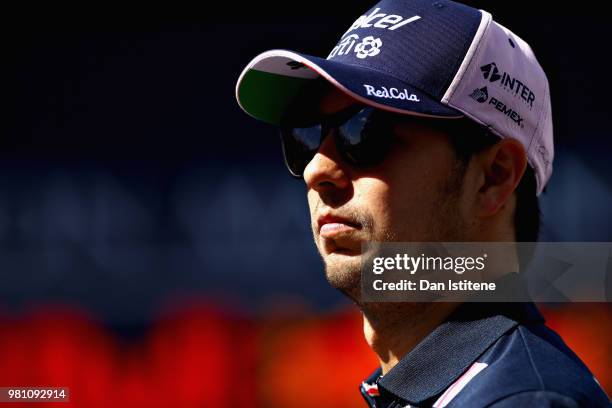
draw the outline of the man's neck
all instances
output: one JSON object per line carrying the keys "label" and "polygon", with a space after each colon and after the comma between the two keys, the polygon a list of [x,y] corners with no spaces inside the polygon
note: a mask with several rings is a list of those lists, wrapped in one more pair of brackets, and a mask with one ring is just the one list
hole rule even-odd
{"label": "man's neck", "polygon": [[398,363],[401,358],[411,350],[424,338],[440,324],[445,321],[449,314],[456,308],[457,304],[439,302],[441,303],[371,303],[362,308],[364,320],[364,333],[366,341],[379,358],[383,374],[385,374]]}

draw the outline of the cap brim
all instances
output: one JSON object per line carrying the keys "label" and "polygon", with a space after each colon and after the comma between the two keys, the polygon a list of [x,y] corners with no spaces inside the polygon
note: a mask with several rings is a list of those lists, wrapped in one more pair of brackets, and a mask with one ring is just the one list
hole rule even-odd
{"label": "cap brim", "polygon": [[327,82],[358,101],[367,105],[384,110],[412,115],[439,118],[459,118],[464,116],[462,113],[441,103],[413,86],[384,73],[352,65],[301,54],[285,50],[272,50],[261,54],[254,58],[241,73],[236,88],[236,98],[241,108],[250,115],[260,120],[274,124],[281,124],[286,117],[289,108],[298,101],[311,98],[322,78]]}

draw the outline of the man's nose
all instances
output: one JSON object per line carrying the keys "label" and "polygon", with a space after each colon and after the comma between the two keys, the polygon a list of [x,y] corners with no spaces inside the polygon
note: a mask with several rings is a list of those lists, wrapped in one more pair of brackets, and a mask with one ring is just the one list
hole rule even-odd
{"label": "man's nose", "polygon": [[338,151],[332,134],[328,134],[324,139],[318,151],[306,167],[304,171],[304,179],[309,190],[313,189],[321,194],[322,192],[346,189],[351,184],[348,170]]}

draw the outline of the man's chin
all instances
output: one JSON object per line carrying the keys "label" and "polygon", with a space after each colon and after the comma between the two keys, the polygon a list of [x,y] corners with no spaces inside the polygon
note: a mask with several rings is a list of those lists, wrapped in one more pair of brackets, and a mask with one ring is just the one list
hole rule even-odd
{"label": "man's chin", "polygon": [[361,288],[361,255],[359,251],[354,251],[347,250],[343,251],[335,251],[324,256],[325,269],[326,277],[331,286],[339,290],[354,300],[357,301],[360,296]]}
{"label": "man's chin", "polygon": [[361,249],[341,248],[335,248],[333,251],[323,254],[323,260],[327,271],[336,274],[343,274],[349,271],[356,271],[360,274],[362,258]]}

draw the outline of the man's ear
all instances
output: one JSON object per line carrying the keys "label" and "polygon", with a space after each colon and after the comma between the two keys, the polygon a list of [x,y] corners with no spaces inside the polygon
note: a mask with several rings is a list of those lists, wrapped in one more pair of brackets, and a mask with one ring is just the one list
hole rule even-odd
{"label": "man's ear", "polygon": [[477,154],[477,162],[484,177],[480,176],[481,184],[479,187],[478,194],[479,216],[486,217],[495,215],[509,200],[520,181],[526,169],[527,162],[525,149],[521,143],[513,139],[501,139],[500,141]]}

